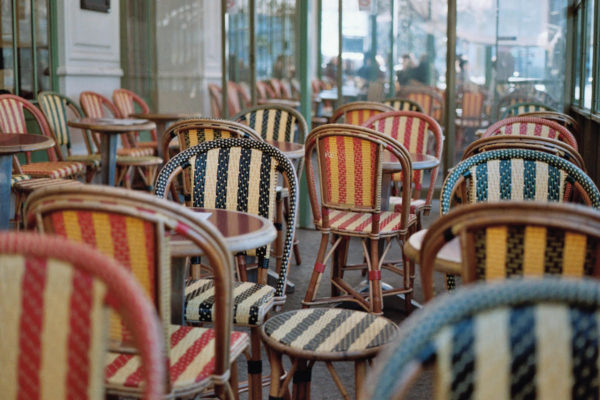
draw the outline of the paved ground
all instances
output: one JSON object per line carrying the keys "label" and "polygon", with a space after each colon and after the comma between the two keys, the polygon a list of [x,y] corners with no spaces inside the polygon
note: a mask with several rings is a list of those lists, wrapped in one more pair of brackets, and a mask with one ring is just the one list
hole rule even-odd
{"label": "paved ground", "polygon": [[[305,229],[298,229],[302,259],[302,265],[298,266],[293,261],[290,268],[289,279],[296,284],[294,293],[288,295],[283,311],[301,308],[301,303],[308,285],[319,246],[321,234],[317,231]],[[313,369],[311,398],[315,400],[338,399],[342,398],[323,363],[316,363]],[[384,308],[384,315],[397,323],[401,323],[407,316],[404,310],[404,302],[395,298],[390,297],[385,299]],[[337,372],[350,395],[355,399],[354,382],[354,364],[349,362],[343,363],[334,363]],[[431,387],[430,380],[426,378],[417,381],[409,399],[422,399],[431,398]],[[350,262],[359,262],[362,258],[361,247],[358,240],[354,239],[350,246]],[[417,267],[417,278],[415,282],[415,300],[419,302],[423,300],[421,285]],[[425,228],[440,214],[436,201],[431,214],[425,221]],[[240,381],[246,380],[246,372],[245,357],[238,364]],[[324,278],[318,295],[328,296],[329,285]],[[393,249],[390,253],[391,259],[399,259],[401,254],[398,246],[393,244]],[[363,280],[359,272],[355,272],[351,282],[357,285]],[[384,271],[383,281],[400,282],[397,278],[390,279]],[[268,386],[263,389],[263,398],[268,399]],[[263,355],[264,369],[268,369],[267,357]],[[240,397],[246,399],[246,393]],[[325,271],[328,277],[329,271]]]}

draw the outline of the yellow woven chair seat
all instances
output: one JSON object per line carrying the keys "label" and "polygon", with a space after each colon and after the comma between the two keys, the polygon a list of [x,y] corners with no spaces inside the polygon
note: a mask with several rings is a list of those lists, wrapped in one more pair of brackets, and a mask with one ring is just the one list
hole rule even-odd
{"label": "yellow woven chair seat", "polygon": [[[411,199],[410,206],[410,214],[416,214],[422,210],[426,205],[426,199]],[[389,197],[389,211],[400,212],[402,211],[402,197],[394,196]]]}
{"label": "yellow woven chair seat", "polygon": [[[215,333],[214,329],[185,326],[170,325],[170,362],[169,371],[171,383],[175,392],[184,393],[191,390],[196,391],[212,382],[211,378],[214,368],[214,341]],[[142,375],[139,356],[132,354],[112,352],[107,354],[105,374],[107,390],[130,390],[138,388],[142,383],[141,379]],[[232,360],[236,359],[249,344],[248,334],[242,332],[231,332],[230,356]]]}
{"label": "yellow woven chair seat", "polygon": [[[234,306],[233,311],[234,324],[245,326],[257,326],[263,323],[266,315],[272,307],[275,295],[275,288],[268,285],[264,285],[251,282],[234,282],[233,299]],[[186,285],[185,291],[186,295],[185,317],[188,322],[212,322],[214,317],[214,291],[213,280],[210,279],[190,280]]]}
{"label": "yellow woven chair seat", "polygon": [[74,155],[68,156],[66,157],[67,161],[70,161],[81,162],[93,168],[99,168],[101,164],[101,155],[99,154],[91,154],[86,155]]}
{"label": "yellow woven chair seat", "polygon": [[11,187],[12,187],[18,182],[24,181],[26,180],[30,180],[33,178],[29,175],[23,174],[15,174],[11,176]]}
{"label": "yellow woven chair seat", "polygon": [[162,158],[154,156],[117,156],[116,161],[118,165],[133,165],[137,166],[144,165],[159,165],[163,162]]}
{"label": "yellow woven chair seat", "polygon": [[136,157],[143,156],[153,156],[155,152],[156,151],[152,148],[148,147],[138,147],[134,148],[121,148],[117,149],[117,155],[120,156],[132,156]]}
{"label": "yellow woven chair seat", "polygon": [[39,162],[23,165],[21,168],[24,174],[30,175],[34,177],[61,178],[67,177],[83,173],[85,170],[85,164],[80,162],[66,161],[50,161],[46,162]]}
{"label": "yellow woven chair seat", "polygon": [[[331,229],[344,232],[360,234],[369,234],[372,230],[372,214],[337,210],[329,210],[329,225]],[[380,212],[380,219],[379,228],[380,234],[393,234],[405,229],[417,221],[416,214],[410,214],[407,227],[402,226],[401,221],[401,213],[388,211]],[[318,225],[322,225],[321,220]]]}

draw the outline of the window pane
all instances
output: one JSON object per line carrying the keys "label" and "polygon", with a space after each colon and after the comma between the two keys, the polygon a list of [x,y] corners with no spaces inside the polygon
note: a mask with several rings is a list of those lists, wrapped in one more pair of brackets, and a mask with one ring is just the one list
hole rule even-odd
{"label": "window pane", "polygon": [[587,19],[585,32],[587,45],[585,57],[585,66],[584,75],[585,79],[584,94],[584,107],[591,110],[592,100],[592,90],[593,84],[592,67],[593,59],[594,37],[593,33],[594,27],[594,0],[588,0],[586,3],[586,19]]}
{"label": "window pane", "polygon": [[577,13],[577,21],[575,41],[575,51],[574,74],[575,78],[573,98],[573,103],[579,106],[581,95],[581,56],[580,58],[583,36],[582,31],[583,25],[583,14],[581,6]]}
{"label": "window pane", "polygon": [[0,35],[1,39],[0,56],[0,89],[4,90],[13,91],[15,86],[14,81],[13,56],[12,45],[13,36],[11,18],[11,0],[0,0]]}

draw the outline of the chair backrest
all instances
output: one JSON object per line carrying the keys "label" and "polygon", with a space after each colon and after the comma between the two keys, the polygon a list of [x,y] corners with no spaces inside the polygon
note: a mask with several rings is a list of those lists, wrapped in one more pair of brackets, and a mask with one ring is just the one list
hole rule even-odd
{"label": "chair backrest", "polygon": [[463,91],[461,99],[461,110],[462,108],[461,120],[481,121],[484,108],[485,94],[480,91]]}
{"label": "chair backrest", "polygon": [[274,93],[276,98],[287,99],[291,99],[291,86],[289,86],[282,80],[274,78],[270,78],[269,82]]}
{"label": "chair backrest", "polygon": [[[123,118],[116,106],[106,97],[98,93],[90,91],[84,91],[80,93],[80,103],[83,110],[87,117],[92,118],[104,118],[106,117]],[[107,115],[107,109],[113,115]]]}
{"label": "chair backrest", "polygon": [[554,154],[571,162],[586,172],[585,165],[582,156],[567,143],[552,139],[536,136],[501,136],[493,136],[485,138],[481,138],[471,143],[465,150],[461,160],[464,160],[475,155],[486,151],[510,148],[516,148],[536,150]]}
{"label": "chair backrest", "polygon": [[554,107],[557,103],[553,97],[547,93],[542,91],[527,89],[518,89],[520,90],[515,90],[499,98],[495,108],[495,117],[497,121],[506,108],[512,105],[520,103],[532,103],[543,104]]}
{"label": "chair backrest", "polygon": [[215,84],[208,84],[208,89],[210,100],[211,110],[211,114],[213,118],[222,118],[222,91],[220,86]]}
{"label": "chair backrest", "polygon": [[163,354],[163,340],[160,336],[159,322],[156,313],[137,282],[112,258],[107,257],[91,247],[53,236],[25,233],[0,233],[0,317],[2,321],[2,334],[0,338],[0,371],[2,375],[3,398],[12,399],[20,398],[37,399],[104,398],[103,392],[106,350],[106,307],[118,312],[133,338],[132,343],[140,356],[146,399],[160,399],[164,393],[165,372]]}
{"label": "chair backrest", "polygon": [[244,110],[231,119],[247,125],[260,134],[263,139],[285,142],[294,142],[297,128],[299,142],[303,143],[308,131],[307,125],[303,116],[297,111],[289,107],[273,104],[269,104],[254,107]]}
{"label": "chair backrest", "polygon": [[543,103],[527,102],[522,103],[516,103],[511,105],[506,108],[501,117],[503,119],[511,117],[515,117],[525,113],[540,111],[557,111],[552,107]]}
{"label": "chair backrest", "polygon": [[[295,229],[297,202],[297,180],[293,166],[288,158],[276,148],[264,142],[239,137],[235,138],[212,140],[184,149],[165,164],[157,178],[154,192],[157,197],[166,197],[171,181],[183,171],[184,190],[186,205],[193,207],[200,207],[226,209],[251,213],[265,218],[273,222],[275,218],[275,203],[278,178],[281,173],[289,191],[290,210],[286,218],[286,232],[281,266],[275,294],[277,303],[284,303],[287,271]],[[250,253],[257,256],[260,268],[268,268],[270,244]]]}
{"label": "chair backrest", "polygon": [[553,111],[534,111],[521,114],[520,117],[533,117],[547,119],[554,122],[558,123],[566,128],[575,135],[578,135],[580,132],[580,128],[578,122],[574,118],[567,114],[562,113]]}
{"label": "chair backrest", "polygon": [[275,93],[269,84],[269,83],[262,81],[257,81],[256,83],[257,95],[258,99],[269,99],[276,98],[276,94]]}
{"label": "chair backrest", "polygon": [[422,106],[412,100],[396,97],[398,98],[389,98],[382,101],[382,103],[391,107],[398,111],[409,111],[424,112]]}
{"label": "chair backrest", "polygon": [[[122,88],[114,90],[112,95],[114,104],[119,111],[120,115],[126,118],[136,112],[135,108],[136,104],[143,113],[149,113],[150,109],[146,102],[142,98],[132,91]],[[157,133],[155,129],[150,131],[153,141],[157,141]]]}
{"label": "chair backrest", "polygon": [[[49,187],[35,191],[28,199],[26,206],[26,224],[35,227],[42,232],[66,237],[73,241],[86,243],[98,248],[101,252],[114,258],[133,274],[142,286],[146,295],[155,304],[162,321],[165,338],[170,338],[171,310],[171,264],[169,246],[169,234],[177,233],[188,239],[201,249],[213,271],[217,293],[215,308],[215,375],[226,374],[229,369],[229,341],[232,324],[232,258],[222,237],[212,225],[199,219],[191,210],[169,201],[157,198],[149,194],[124,189],[93,185],[84,185],[75,190],[64,187]],[[126,346],[129,341],[129,332],[123,329],[118,319],[111,317],[111,339]],[[175,353],[169,357],[179,357]]]}
{"label": "chair backrest", "polygon": [[[251,101],[244,89],[237,83],[232,81],[227,81],[227,101],[228,115],[234,115],[240,112],[241,110],[249,105]],[[215,118],[225,118],[229,116],[223,115],[222,104],[222,89],[219,85],[213,84],[208,84],[208,88],[210,99],[212,116]]]}
{"label": "chair backrest", "polygon": [[[420,112],[410,111],[395,111],[377,114],[365,122],[364,126],[378,131],[400,142],[410,153],[419,154],[427,154],[430,147],[430,140],[434,140],[433,147],[433,154],[438,160],[442,158],[443,136],[441,128],[437,122],[432,118]],[[413,171],[413,182],[414,186],[413,197],[419,199],[423,178],[423,171]],[[430,181],[426,198],[428,204],[430,204],[433,196],[434,184],[437,178],[438,166],[431,170]]]}
{"label": "chair backrest", "polygon": [[533,276],[539,277],[548,274],[574,277],[591,276],[600,277],[600,213],[593,208],[573,204],[503,201],[504,202],[474,204],[456,208],[434,222],[428,230],[421,245],[420,258],[421,273],[426,301],[433,297],[433,272],[436,257],[442,246],[454,238],[460,241],[462,260],[462,283],[468,283],[480,280],[504,279],[512,277]]}
{"label": "chair backrest", "polygon": [[400,97],[409,99],[421,105],[424,113],[432,117],[441,124],[443,121],[444,101],[443,97],[439,94],[435,88],[426,86],[405,86],[400,89],[398,93]]}
{"label": "chair backrest", "polygon": [[[0,132],[9,133],[29,133],[26,124],[25,110],[29,112],[34,118],[42,134],[53,139],[57,142],[42,112],[29,101],[21,97],[10,94],[2,94],[0,97]],[[54,146],[46,150],[49,161],[55,161],[63,158],[59,148]],[[29,152],[26,154],[27,162],[31,162],[31,157]]]}
{"label": "chair backrest", "polygon": [[[372,129],[345,124],[326,124],[312,130],[306,141],[306,170],[309,194],[315,225],[326,229],[329,225],[328,214],[330,209],[377,214],[381,212],[382,156],[385,150],[397,158],[402,167],[403,174],[402,191],[403,198],[410,198],[411,192],[412,167],[408,151],[397,141]],[[407,226],[410,202],[403,202],[401,226]],[[317,196],[313,158],[315,158],[318,166],[320,189],[320,203]],[[378,233],[378,224],[371,224],[373,233]]]}
{"label": "chair backrest", "polygon": [[379,113],[395,110],[391,107],[382,103],[361,101],[347,103],[339,107],[334,111],[330,120],[332,123],[341,122],[347,124],[360,126],[370,118]]}
{"label": "chair backrest", "polygon": [[513,117],[498,121],[486,130],[482,137],[488,137],[498,135],[515,135],[538,136],[559,140],[569,144],[576,150],[578,150],[577,142],[573,134],[564,127],[555,122],[540,118],[526,117]]}
{"label": "chair backrest", "polygon": [[596,396],[599,390],[597,361],[600,341],[598,323],[600,304],[600,285],[596,280],[544,279],[511,280],[490,284],[478,284],[462,288],[451,294],[441,296],[427,305],[421,312],[414,313],[400,325],[398,340],[387,348],[375,362],[372,372],[363,386],[364,391],[360,399],[406,399],[410,391],[410,386],[423,370],[433,369],[435,398],[486,399],[511,399],[518,398],[541,399],[576,399]]}
{"label": "chair backrest", "polygon": [[454,196],[460,189],[462,201],[466,203],[491,202],[502,200],[531,200],[541,202],[571,202],[577,200],[596,208],[600,208],[600,193],[594,183],[580,168],[568,161],[555,155],[535,150],[512,148],[493,150],[478,154],[462,161],[453,168],[446,178],[442,186],[440,198],[440,211],[442,215],[449,212]]}
{"label": "chair backrest", "polygon": [[244,124],[228,120],[201,118],[195,119],[182,120],[172,124],[162,136],[162,142],[163,154],[166,162],[170,158],[168,150],[170,142],[177,137],[179,141],[180,150],[184,150],[191,147],[204,142],[224,138],[235,138],[239,137],[252,139],[262,141],[261,137],[251,128]]}

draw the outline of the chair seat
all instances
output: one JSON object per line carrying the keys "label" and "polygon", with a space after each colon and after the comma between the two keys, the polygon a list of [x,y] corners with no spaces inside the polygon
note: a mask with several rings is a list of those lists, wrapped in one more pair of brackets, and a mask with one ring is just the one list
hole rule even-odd
{"label": "chair seat", "polygon": [[[329,225],[332,230],[358,234],[369,234],[372,229],[372,218],[373,214],[369,213],[365,213],[335,210],[329,210]],[[385,235],[389,235],[406,229],[411,225],[416,222],[416,214],[409,214],[408,226],[402,226],[401,221],[402,214],[397,212],[385,211],[380,213],[379,233]],[[318,226],[323,226],[320,220]]]}
{"label": "chair seat", "polygon": [[[411,199],[410,206],[410,214],[416,214],[423,209],[426,205],[426,201],[423,199]],[[389,197],[389,210],[396,212],[402,212],[402,197],[394,196]]]}
{"label": "chair seat", "polygon": [[153,156],[155,152],[155,148],[145,147],[136,147],[134,148],[121,148],[117,149],[117,155],[120,156]]}
{"label": "chair seat", "polygon": [[[175,392],[199,390],[209,385],[214,368],[214,341],[215,333],[214,329],[185,326],[170,325],[170,362],[169,371],[171,383]],[[106,386],[108,391],[115,390],[126,390],[139,389],[142,383],[141,378],[142,377],[139,357],[134,354],[111,352],[107,354],[106,365]],[[231,337],[230,358],[234,361],[249,345],[248,335],[243,332],[232,332]]]}
{"label": "chair seat", "polygon": [[41,178],[34,178],[36,179],[21,180],[23,181],[16,182],[14,186],[15,190],[26,194],[30,193],[37,189],[42,188],[53,186],[66,185],[82,185],[82,183],[76,180],[68,179]]}
{"label": "chair seat", "polygon": [[88,166],[92,167],[93,168],[99,168],[101,164],[101,155],[99,154],[91,154],[86,155],[74,155],[68,156],[66,157],[67,161],[71,161],[82,162]]}
{"label": "chair seat", "polygon": [[151,148],[156,149],[157,147],[157,142],[155,141],[147,141],[141,142],[143,141],[138,141],[137,144],[138,147],[145,148]]}
{"label": "chair seat", "polygon": [[290,311],[279,314],[268,319],[263,326],[264,332],[266,336],[284,346],[288,346],[291,350],[324,353],[358,353],[376,349],[388,343],[395,337],[398,330],[396,324],[386,318],[360,311],[324,308],[314,308]]}
{"label": "chair seat", "polygon": [[62,178],[71,176],[83,173],[85,170],[85,164],[81,162],[69,161],[48,161],[46,162],[39,162],[23,165],[21,168],[24,173],[33,177]]}
{"label": "chair seat", "polygon": [[[264,285],[251,282],[234,282],[233,299],[234,299],[233,318],[235,324],[245,326],[257,326],[262,324],[266,315],[272,307],[275,294],[275,289],[268,285]],[[185,312],[186,320],[190,322],[212,322],[214,318],[214,291],[213,280],[209,279],[200,279],[188,281],[185,288],[186,298]]]}
{"label": "chair seat", "polygon": [[159,165],[163,162],[162,158],[154,156],[117,156],[116,161],[118,165],[131,165],[138,166],[155,165]]}
{"label": "chair seat", "polygon": [[30,180],[33,178],[29,175],[23,174],[13,174],[11,177],[11,187],[12,187],[18,182],[24,181],[26,180]]}

